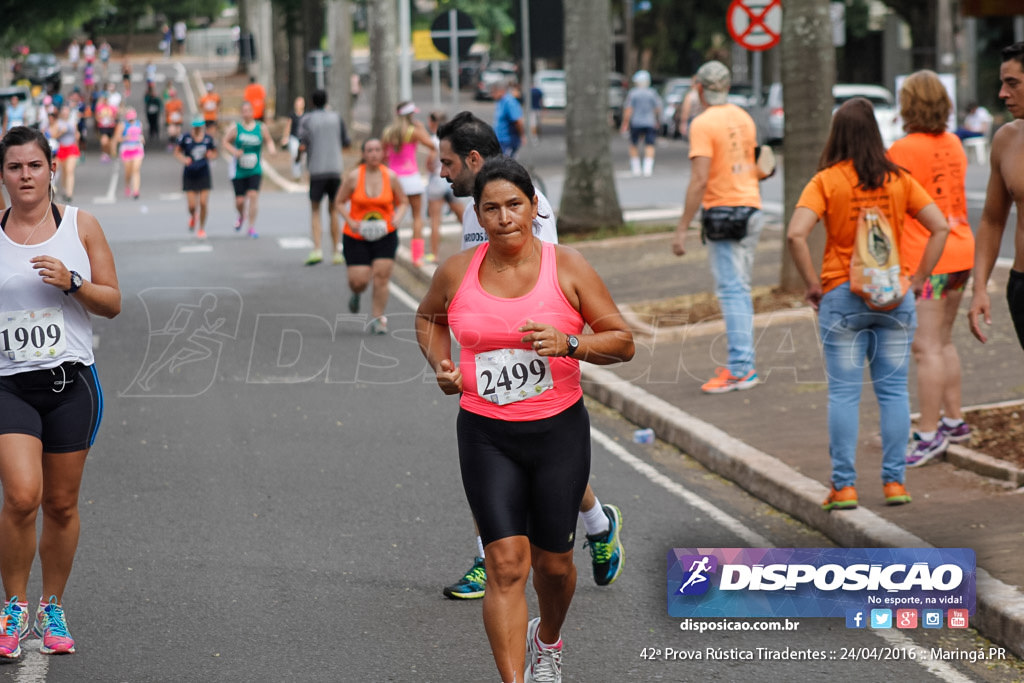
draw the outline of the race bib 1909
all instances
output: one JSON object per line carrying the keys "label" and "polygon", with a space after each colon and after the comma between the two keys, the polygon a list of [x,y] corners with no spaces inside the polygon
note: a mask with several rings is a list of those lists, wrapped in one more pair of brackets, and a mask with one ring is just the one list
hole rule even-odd
{"label": "race bib 1909", "polygon": [[0,350],[10,360],[19,362],[57,356],[66,350],[67,346],[64,326],[63,311],[59,308],[45,308],[37,310],[29,310],[4,312],[0,318]]}
{"label": "race bib 1909", "polygon": [[502,349],[475,355],[477,392],[484,399],[499,406],[532,398],[553,387],[553,379],[551,373],[549,360],[528,349]]}

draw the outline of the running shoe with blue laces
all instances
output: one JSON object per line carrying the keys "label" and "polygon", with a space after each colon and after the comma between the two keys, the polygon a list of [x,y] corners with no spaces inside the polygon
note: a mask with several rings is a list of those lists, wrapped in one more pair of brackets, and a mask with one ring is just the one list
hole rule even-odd
{"label": "running shoe with blue laces", "polygon": [[455,583],[444,588],[443,593],[448,599],[476,599],[484,597],[486,585],[486,571],[483,558],[476,556],[473,566]]}
{"label": "running shoe with blue laces", "polygon": [[624,566],[624,549],[620,540],[620,533],[622,521],[621,511],[615,505],[602,505],[603,511],[609,519],[609,530],[603,534],[597,535],[588,535],[584,546],[589,546],[592,559],[594,579],[597,585],[602,586],[610,585],[619,577]]}
{"label": "running shoe with blue laces", "polygon": [[41,640],[40,653],[45,654],[75,654],[75,643],[69,633],[66,619],[62,606],[57,603],[56,595],[52,595],[47,603],[40,602],[33,631]]}
{"label": "running shoe with blue laces", "polygon": [[28,635],[29,627],[29,619],[28,604],[18,602],[18,596],[12,596],[9,602],[5,604],[0,616],[0,658],[11,659],[16,659],[21,655],[20,641]]}

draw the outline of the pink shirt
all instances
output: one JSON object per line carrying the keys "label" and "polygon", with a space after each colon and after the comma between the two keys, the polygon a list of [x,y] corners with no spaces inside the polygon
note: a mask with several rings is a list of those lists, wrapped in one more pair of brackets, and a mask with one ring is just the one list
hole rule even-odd
{"label": "pink shirt", "polygon": [[[531,346],[520,341],[525,334],[518,329],[528,320],[552,325],[565,334],[579,334],[585,325],[582,316],[567,300],[558,281],[555,245],[543,242],[539,277],[533,289],[522,297],[507,299],[487,293],[480,284],[478,273],[490,244],[484,243],[477,248],[465,276],[448,309],[448,323],[461,348],[459,364],[463,377],[463,393],[459,404],[467,411],[487,417],[509,421],[531,421],[557,415],[577,402],[581,397],[579,361],[568,357],[538,357],[545,368],[549,367],[554,387],[525,399],[500,406],[481,396],[478,384],[476,354],[503,349],[520,349],[532,353]],[[507,378],[515,386],[520,383],[515,376]],[[526,380],[531,381],[537,376],[531,371]],[[542,367],[530,361],[534,368]]]}
{"label": "pink shirt", "polygon": [[403,142],[397,150],[389,145],[386,147],[387,155],[387,166],[397,174],[395,175],[404,176],[419,174],[416,153],[417,141]]}

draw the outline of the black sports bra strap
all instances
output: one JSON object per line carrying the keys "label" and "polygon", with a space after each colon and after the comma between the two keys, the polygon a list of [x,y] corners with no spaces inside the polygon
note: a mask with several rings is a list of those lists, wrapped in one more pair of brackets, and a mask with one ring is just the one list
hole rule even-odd
{"label": "black sports bra strap", "polygon": [[[59,227],[62,219],[61,215],[55,203],[51,203],[51,209],[55,221],[55,225]],[[0,218],[0,230],[6,230],[6,224],[12,207],[8,207],[4,212],[2,218]]]}

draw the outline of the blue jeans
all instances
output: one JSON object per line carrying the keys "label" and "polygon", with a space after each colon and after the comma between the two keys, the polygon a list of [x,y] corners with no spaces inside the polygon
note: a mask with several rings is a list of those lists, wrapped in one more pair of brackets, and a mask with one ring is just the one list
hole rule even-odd
{"label": "blue jeans", "polygon": [[850,292],[848,281],[825,294],[819,305],[819,324],[828,379],[828,413],[829,447],[832,464],[832,483],[836,489],[854,485],[856,480],[855,460],[859,434],[859,404],[864,382],[864,366],[869,366],[871,382],[879,405],[883,454],[881,475],[883,483],[904,481],[906,446],[910,428],[910,411],[907,379],[913,337],[916,326],[916,309],[913,295],[909,292],[895,310],[884,312],[871,310],[861,297]]}
{"label": "blue jeans", "polygon": [[764,215],[760,210],[750,216],[747,227],[747,235],[741,240],[708,241],[709,261],[715,284],[715,293],[718,300],[726,327],[728,350],[728,368],[735,377],[742,377],[755,368],[755,358],[753,328],[753,309],[750,280],[755,251],[764,223]]}

